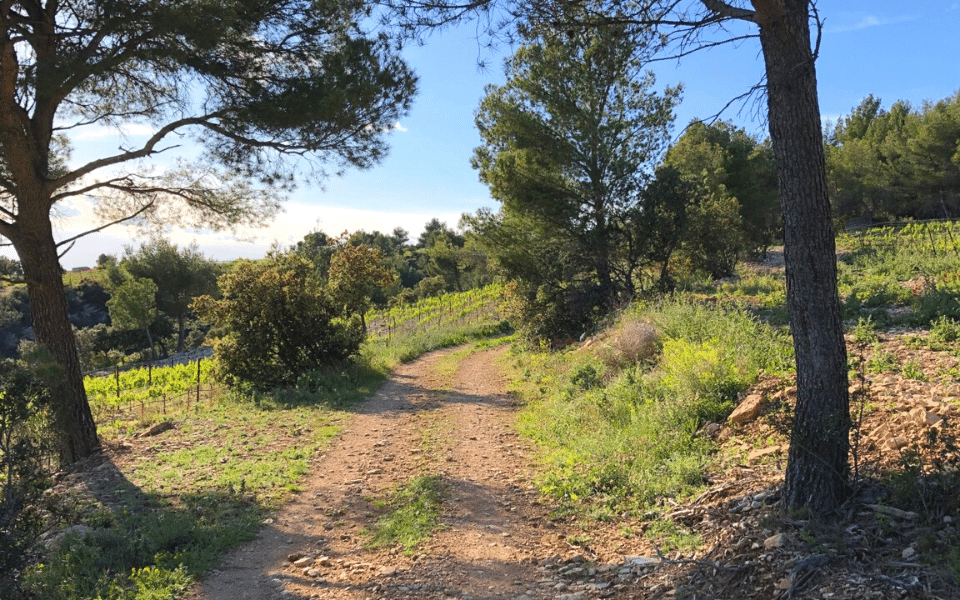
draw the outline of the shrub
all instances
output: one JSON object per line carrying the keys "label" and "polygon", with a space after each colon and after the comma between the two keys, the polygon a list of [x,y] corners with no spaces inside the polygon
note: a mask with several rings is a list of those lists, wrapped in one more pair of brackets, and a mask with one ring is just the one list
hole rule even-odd
{"label": "shrub", "polygon": [[202,318],[215,322],[225,334],[214,343],[215,357],[221,378],[228,384],[265,389],[294,384],[300,376],[316,368],[341,362],[357,352],[364,336],[358,319],[347,320],[340,318],[340,311],[320,284],[311,263],[302,257],[292,254],[272,253],[261,262],[240,261],[232,271],[220,277],[219,282],[222,298],[218,300],[206,295],[195,300],[194,308]]}
{"label": "shrub", "polygon": [[2,360],[0,364],[0,475],[0,598],[14,598],[19,594],[21,571],[29,561],[40,532],[41,522],[36,506],[48,484],[47,475],[42,465],[42,458],[54,451],[45,444],[45,415],[50,395],[42,384],[23,364],[10,360]]}
{"label": "shrub", "polygon": [[946,343],[956,342],[960,337],[960,322],[945,316],[942,316],[933,322],[931,327],[930,336],[934,341]]}
{"label": "shrub", "polygon": [[878,341],[877,326],[870,315],[865,318],[861,316],[852,331],[854,341],[861,344],[871,344]]}
{"label": "shrub", "polygon": [[583,332],[592,329],[594,324],[604,315],[606,303],[604,293],[596,284],[589,282],[573,282],[563,286],[547,283],[537,285],[516,281],[505,286],[505,300],[502,309],[508,320],[515,325],[521,336],[530,341],[546,342],[555,347],[560,347],[579,337]]}

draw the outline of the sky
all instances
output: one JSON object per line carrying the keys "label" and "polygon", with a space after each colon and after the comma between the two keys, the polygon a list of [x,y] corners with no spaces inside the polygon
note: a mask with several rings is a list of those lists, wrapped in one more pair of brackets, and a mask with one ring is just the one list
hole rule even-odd
{"label": "sky", "polygon": [[[391,232],[395,227],[403,227],[414,241],[427,221],[435,217],[455,228],[462,214],[498,207],[470,165],[470,156],[481,141],[472,121],[487,84],[503,84],[502,62],[511,49],[486,50],[477,40],[475,24],[431,35],[424,45],[406,48],[403,55],[419,76],[419,93],[409,114],[398,121],[389,135],[390,155],[379,165],[367,171],[350,171],[319,186],[304,183],[284,201],[284,211],[264,227],[240,232],[238,236],[206,231],[169,230],[164,235],[179,245],[196,244],[207,257],[218,260],[261,257],[274,243],[287,248],[315,230],[333,235],[356,230]],[[817,69],[820,106],[824,123],[849,114],[869,93],[880,99],[884,108],[901,99],[919,107],[925,100],[936,101],[960,92],[960,0],[926,0],[922,2],[821,0],[816,4],[824,24]],[[651,64],[659,88],[683,83],[683,100],[677,108],[674,137],[693,119],[709,119],[735,98],[760,81],[763,67],[757,39],[753,39],[685,57]],[[143,241],[143,235],[127,227],[117,226],[81,239],[60,261],[66,269],[94,265],[100,253],[119,255]],[[117,142],[104,131],[85,131],[72,140],[74,165],[115,150]],[[87,206],[80,202],[63,207],[55,225],[60,240],[96,225]],[[766,137],[762,106],[735,104],[720,116],[760,137]],[[130,145],[146,138],[150,131],[133,126],[126,131]]]}

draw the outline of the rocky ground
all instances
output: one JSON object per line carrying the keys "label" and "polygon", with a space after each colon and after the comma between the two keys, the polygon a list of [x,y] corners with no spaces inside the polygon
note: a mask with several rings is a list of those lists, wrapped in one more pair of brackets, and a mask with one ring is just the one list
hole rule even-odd
{"label": "rocky ground", "polygon": [[[886,356],[890,371],[867,372],[853,386],[857,421],[855,495],[840,526],[781,515],[777,504],[787,447],[785,428],[794,392],[791,381],[767,378],[750,390],[727,423],[705,425],[701,435],[714,437],[721,445],[708,487],[698,498],[680,505],[664,501],[667,518],[699,541],[695,550],[668,552],[641,517],[591,525],[587,532],[552,516],[549,500],[540,498],[532,482],[536,465],[531,449],[512,429],[517,408],[508,393],[496,349],[458,357],[450,350],[434,353],[399,368],[377,394],[360,408],[344,432],[315,463],[302,491],[268,521],[256,540],[238,549],[188,593],[189,600],[328,599],[332,600],[443,599],[623,599],[960,598],[953,569],[960,563],[957,526],[959,498],[943,493],[950,480],[917,476],[950,472],[959,460],[954,443],[960,394],[957,357],[951,349],[930,350],[923,333],[904,330],[881,334],[878,346],[859,347],[850,339],[851,356]],[[415,475],[440,475],[446,492],[441,530],[414,552],[369,549],[364,532],[382,512],[375,501]],[[877,485],[874,475],[906,466],[913,475],[899,478],[899,487]],[[121,468],[136,457],[130,451],[112,459]]]}

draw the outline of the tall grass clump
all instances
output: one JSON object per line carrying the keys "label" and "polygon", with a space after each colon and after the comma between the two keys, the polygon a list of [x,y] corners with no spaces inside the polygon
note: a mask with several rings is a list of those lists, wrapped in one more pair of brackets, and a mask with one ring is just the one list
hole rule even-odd
{"label": "tall grass clump", "polygon": [[[738,398],[762,373],[777,374],[787,372],[792,366],[792,347],[785,331],[761,323],[746,310],[735,308],[714,308],[683,300],[638,306],[623,316],[617,332],[635,330],[639,322],[645,331],[656,331],[658,352],[652,356],[643,352],[635,363],[608,360],[610,343],[588,348],[518,359],[521,394],[528,400],[521,417],[521,427],[546,449],[548,467],[542,477],[542,491],[557,498],[565,509],[589,507],[600,518],[634,508],[647,509],[657,504],[659,498],[688,496],[700,488],[713,447],[711,441],[698,433],[705,422],[722,420],[732,410]],[[620,334],[612,334],[611,344],[616,344]]]}

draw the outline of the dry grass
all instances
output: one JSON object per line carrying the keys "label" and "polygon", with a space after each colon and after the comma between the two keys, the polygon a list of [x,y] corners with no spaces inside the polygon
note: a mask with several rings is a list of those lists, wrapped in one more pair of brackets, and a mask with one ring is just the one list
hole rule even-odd
{"label": "dry grass", "polygon": [[618,368],[652,361],[660,350],[660,336],[656,329],[651,323],[640,320],[629,320],[622,323],[613,334],[608,348],[601,352],[599,357],[609,367]]}

